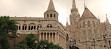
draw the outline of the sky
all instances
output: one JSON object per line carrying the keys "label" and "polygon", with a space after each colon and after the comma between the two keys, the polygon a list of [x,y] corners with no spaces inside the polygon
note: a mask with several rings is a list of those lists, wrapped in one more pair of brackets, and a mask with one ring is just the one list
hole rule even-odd
{"label": "sky", "polygon": [[[47,10],[49,3],[50,0],[0,0],[0,16],[7,16],[16,17],[14,16],[19,17],[26,17],[24,16],[29,17],[44,17],[44,15],[43,15],[46,10]],[[98,18],[100,18],[101,22],[104,22],[106,19],[106,14],[109,16],[107,16],[111,24],[111,0],[85,0],[85,4],[94,15]],[[67,20],[69,20],[69,16],[71,12],[72,4],[72,0],[53,0],[56,11],[59,13],[59,22],[60,22],[64,25],[65,25]],[[79,11],[80,15],[82,15],[84,10],[84,0],[76,0],[76,5]]]}

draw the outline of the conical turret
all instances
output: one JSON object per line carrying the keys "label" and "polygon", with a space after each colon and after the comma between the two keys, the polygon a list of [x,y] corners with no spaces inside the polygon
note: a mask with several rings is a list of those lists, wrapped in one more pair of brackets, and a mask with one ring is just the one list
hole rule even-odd
{"label": "conical turret", "polygon": [[50,0],[50,1],[47,11],[55,11],[55,8],[52,0]]}
{"label": "conical turret", "polygon": [[76,4],[75,0],[73,0],[72,6],[71,13],[75,11],[78,12],[77,7],[76,9]]}
{"label": "conical turret", "polygon": [[56,12],[53,2],[53,0],[50,0],[50,2],[47,10],[44,14],[44,18],[48,20],[54,20],[58,21],[58,12]]}

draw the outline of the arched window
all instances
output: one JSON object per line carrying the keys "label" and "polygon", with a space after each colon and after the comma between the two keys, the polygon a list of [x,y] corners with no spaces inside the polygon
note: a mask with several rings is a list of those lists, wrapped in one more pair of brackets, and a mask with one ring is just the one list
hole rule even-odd
{"label": "arched window", "polygon": [[93,20],[92,24],[94,28],[95,26],[95,22]]}
{"label": "arched window", "polygon": [[29,27],[30,25],[29,30],[35,30],[36,29],[36,25],[33,23],[29,24]]}
{"label": "arched window", "polygon": [[85,28],[85,22],[83,22],[83,28]]}
{"label": "arched window", "polygon": [[30,30],[30,26],[29,25],[28,30]]}
{"label": "arched window", "polygon": [[31,26],[31,30],[33,30],[33,26]]}
{"label": "arched window", "polygon": [[24,26],[22,26],[22,30],[24,30]]}
{"label": "arched window", "polygon": [[23,23],[22,30],[27,30],[27,26],[28,25],[24,24]]}
{"label": "arched window", "polygon": [[88,32],[89,36],[88,34],[90,40],[91,38],[91,30],[89,28]]}
{"label": "arched window", "polygon": [[96,31],[95,29],[93,35],[94,33],[94,37],[95,37]]}
{"label": "arched window", "polygon": [[40,29],[42,26],[40,23],[37,27],[37,31],[39,27]]}
{"label": "arched window", "polygon": [[52,17],[52,14],[50,14],[50,17]]}
{"label": "arched window", "polygon": [[87,36],[86,35],[86,31],[84,29],[84,37],[86,41]]}
{"label": "arched window", "polygon": [[47,18],[49,18],[49,14],[47,14]]}
{"label": "arched window", "polygon": [[56,15],[54,13],[54,19]]}
{"label": "arched window", "polygon": [[50,24],[47,25],[48,28],[52,28],[52,25]]}
{"label": "arched window", "polygon": [[90,22],[88,20],[88,27],[90,27]]}

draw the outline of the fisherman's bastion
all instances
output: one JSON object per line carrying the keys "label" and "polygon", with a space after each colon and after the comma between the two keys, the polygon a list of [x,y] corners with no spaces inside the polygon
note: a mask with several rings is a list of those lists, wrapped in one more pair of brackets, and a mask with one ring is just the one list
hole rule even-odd
{"label": "fisherman's bastion", "polygon": [[[108,20],[107,15],[106,17],[106,21],[104,22],[100,22],[100,19],[95,16],[90,10],[90,9],[87,8],[89,7],[84,7],[84,11],[82,15],[80,17],[80,15],[77,8],[76,9],[76,4],[75,0],[72,0],[73,2],[71,11],[68,12],[72,12],[71,13],[69,17],[70,17],[69,21],[70,19],[70,25],[67,20],[66,25],[65,27],[62,23],[61,24],[58,20],[59,13],[55,10],[54,4],[53,0],[50,0],[50,2],[48,6],[48,8],[45,13],[44,11],[44,16],[43,18],[35,17],[11,17],[9,18],[17,21],[17,23],[18,29],[17,34],[19,34],[19,36],[20,37],[16,38],[16,42],[14,43],[16,43],[25,38],[27,34],[30,34],[31,33],[35,35],[38,40],[48,40],[50,42],[54,42],[52,43],[57,44],[59,45],[65,49],[71,49],[72,46],[76,47],[80,49],[111,49],[111,25]],[[13,45],[13,40],[10,40],[10,45]]]}

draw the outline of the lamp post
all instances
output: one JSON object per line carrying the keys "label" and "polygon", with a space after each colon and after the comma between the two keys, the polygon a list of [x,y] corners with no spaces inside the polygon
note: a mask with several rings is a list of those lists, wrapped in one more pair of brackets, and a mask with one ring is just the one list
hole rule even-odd
{"label": "lamp post", "polygon": [[35,49],[37,48],[38,41],[36,39],[35,42]]}

